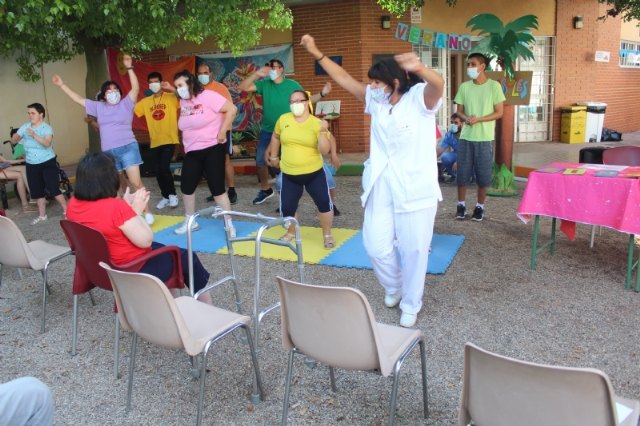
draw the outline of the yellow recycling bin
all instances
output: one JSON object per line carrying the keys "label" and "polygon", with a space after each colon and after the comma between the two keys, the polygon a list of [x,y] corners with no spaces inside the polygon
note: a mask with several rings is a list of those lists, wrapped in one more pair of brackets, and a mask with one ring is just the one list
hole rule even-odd
{"label": "yellow recycling bin", "polygon": [[585,139],[586,123],[587,114],[586,111],[586,106],[565,106],[560,108],[561,114],[561,124],[560,141],[564,143],[575,144],[580,143],[584,143]]}

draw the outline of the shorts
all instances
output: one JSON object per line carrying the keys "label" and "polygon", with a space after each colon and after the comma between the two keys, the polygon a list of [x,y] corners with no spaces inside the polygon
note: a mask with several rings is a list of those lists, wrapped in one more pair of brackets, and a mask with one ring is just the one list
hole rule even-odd
{"label": "shorts", "polygon": [[460,138],[458,146],[456,185],[461,186],[466,186],[475,172],[476,182],[478,187],[487,187],[491,185],[492,181],[492,171],[494,159],[493,152],[493,141],[473,142]]}
{"label": "shorts", "polygon": [[299,201],[302,196],[304,188],[309,193],[320,213],[325,213],[331,211],[333,207],[330,196],[325,171],[321,168],[314,172],[308,174],[296,175],[289,175],[285,173],[281,173],[282,177],[282,188],[280,200],[280,209],[283,217],[294,216],[298,207]]}
{"label": "shorts", "polygon": [[258,140],[256,151],[256,166],[260,167],[262,166],[266,166],[265,157],[266,150],[270,143],[272,135],[272,132],[261,131]]}
{"label": "shorts", "polygon": [[[331,190],[336,188],[336,184],[332,173],[330,169],[330,165],[327,163],[323,163],[323,169],[325,172],[327,180],[328,188]],[[276,177],[275,183],[275,187],[277,192],[281,192],[282,184],[282,173],[279,173]]]}
{"label": "shorts", "polygon": [[114,158],[117,171],[120,172],[132,166],[140,166],[143,162],[140,153],[138,142],[134,141],[131,143],[105,151],[107,153],[111,154]]}
{"label": "shorts", "polygon": [[44,198],[47,195],[54,197],[61,194],[59,187],[59,171],[55,157],[42,163],[36,164],[26,164],[26,170],[28,183],[29,185],[31,198],[36,199]]}
{"label": "shorts", "polygon": [[208,186],[213,196],[217,196],[225,193],[225,159],[226,155],[225,144],[218,144],[201,150],[189,151],[184,157],[181,176],[181,190],[183,194],[188,195],[193,194],[204,172],[206,174]]}

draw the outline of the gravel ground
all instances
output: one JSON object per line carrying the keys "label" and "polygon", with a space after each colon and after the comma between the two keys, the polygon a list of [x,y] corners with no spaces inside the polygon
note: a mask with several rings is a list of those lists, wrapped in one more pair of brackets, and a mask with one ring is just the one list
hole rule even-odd
{"label": "gravel ground", "polygon": [[[590,227],[579,224],[577,241],[570,242],[560,234],[555,256],[541,255],[536,271],[529,271],[532,225],[524,225],[515,215],[520,198],[489,198],[484,222],[455,221],[455,186],[443,185],[444,202],[440,206],[436,222],[436,233],[462,234],[467,238],[445,275],[427,275],[423,309],[416,324],[426,335],[430,408],[429,419],[422,419],[418,350],[407,359],[401,371],[397,418],[399,424],[456,425],[463,366],[463,346],[468,340],[495,352],[536,362],[601,369],[610,375],[616,394],[634,399],[640,396],[640,377],[637,352],[640,330],[635,324],[635,314],[640,311],[640,295],[624,289],[627,235],[605,229],[589,250]],[[197,382],[190,378],[188,360],[184,353],[139,343],[132,412],[125,414],[126,376],[130,346],[129,335],[122,337],[120,380],[113,380],[113,335],[112,294],[94,290],[97,305],[92,307],[87,296],[81,296],[78,355],[70,356],[71,339],[73,256],[51,266],[50,280],[53,293],[49,297],[46,333],[40,335],[41,275],[25,270],[21,280],[15,268],[5,268],[0,300],[0,382],[28,374],[39,378],[51,387],[56,404],[56,424],[91,425],[177,425],[195,423]],[[259,357],[267,399],[254,407],[249,400],[252,380],[248,351],[231,336],[218,343],[210,359],[205,399],[204,424],[272,424],[280,422],[287,356],[281,346],[278,311],[262,320]],[[337,374],[338,393],[331,393],[327,367],[307,368],[299,358],[294,374],[289,422],[293,424],[385,424],[391,383],[390,378],[340,370]],[[372,271],[304,265],[307,282],[355,286],[368,297],[378,321],[397,325],[400,311],[383,307],[383,292]],[[361,228],[362,211],[359,205],[360,177],[337,177],[341,215],[335,221],[335,227]],[[61,209],[54,203],[48,206],[49,221],[35,226],[28,225],[34,214],[13,216],[28,240],[38,239],[65,244],[59,224]],[[273,280],[277,274],[296,279],[294,263],[263,260],[261,307],[278,299]],[[237,176],[239,200],[235,210],[273,215],[277,203],[274,198],[259,206],[250,205],[257,188],[254,176]],[[247,309],[251,306],[254,275],[254,259],[238,258],[242,298]],[[202,254],[200,258],[215,278],[228,275],[229,263],[226,256]],[[312,202],[306,195],[300,210],[302,225],[317,225]],[[233,296],[230,287],[212,292],[217,305],[232,309]],[[205,207],[206,186],[198,187],[199,207]],[[156,189],[155,179],[144,178],[149,188]],[[469,191],[468,201],[472,206],[475,190]],[[160,198],[155,190],[152,205]],[[17,200],[9,200],[15,211]],[[541,233],[549,236],[549,225]]]}

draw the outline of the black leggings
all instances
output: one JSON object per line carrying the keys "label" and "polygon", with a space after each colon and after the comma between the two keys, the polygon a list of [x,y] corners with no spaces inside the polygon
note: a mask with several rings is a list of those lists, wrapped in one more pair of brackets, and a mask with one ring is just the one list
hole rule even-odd
{"label": "black leggings", "polygon": [[[139,271],[140,272],[155,276],[164,282],[171,276],[174,268],[172,254],[165,253],[161,255],[148,260]],[[194,276],[194,291],[196,292],[205,287],[209,279],[210,274],[204,267],[195,253],[193,254]],[[189,286],[188,265],[188,251],[184,249],[180,249],[180,253],[183,275],[185,286]],[[151,248],[154,250],[165,246],[161,243],[153,242]]]}
{"label": "black leggings", "polygon": [[44,198],[47,194],[52,197],[62,194],[59,188],[59,174],[58,167],[56,163],[56,157],[39,164],[26,164],[26,169],[31,198],[35,199]]}
{"label": "black leggings", "polygon": [[296,175],[290,175],[283,172],[282,175],[281,201],[281,211],[283,217],[294,216],[297,210],[300,198],[302,197],[303,189],[306,189],[316,205],[320,213],[325,213],[332,210],[332,205],[326,175],[324,169],[320,168],[319,170],[308,174]]}
{"label": "black leggings", "polygon": [[225,157],[226,155],[225,144],[217,144],[213,146],[202,150],[191,151],[186,154],[183,163],[181,178],[181,190],[184,195],[193,195],[204,171],[206,174],[208,185],[212,195],[217,196],[225,193]]}

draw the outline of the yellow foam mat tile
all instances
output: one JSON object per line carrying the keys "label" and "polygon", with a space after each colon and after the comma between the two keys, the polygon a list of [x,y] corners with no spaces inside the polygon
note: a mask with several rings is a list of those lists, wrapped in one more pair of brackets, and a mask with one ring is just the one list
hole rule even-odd
{"label": "yellow foam mat tile", "polygon": [[151,228],[154,233],[158,233],[157,232],[184,221],[184,216],[178,216],[162,215],[154,214],[154,218],[155,220]]}
{"label": "yellow foam mat tile", "polygon": [[[325,249],[323,243],[323,238],[322,229],[317,227],[306,227],[304,226],[300,228],[302,244],[302,250],[304,263],[311,264],[317,264],[324,258],[340,247],[346,241],[358,232],[357,230],[338,228],[332,228],[332,234],[335,242],[334,249]],[[263,258],[278,260],[297,261],[295,253],[290,249],[285,247],[263,243],[261,247],[261,254]],[[251,241],[234,243],[234,251],[235,255],[252,257],[255,256],[255,242]],[[286,231],[281,227],[267,229],[262,236],[270,238],[277,239],[284,235]],[[228,254],[228,249],[225,247],[217,252],[217,254]]]}

